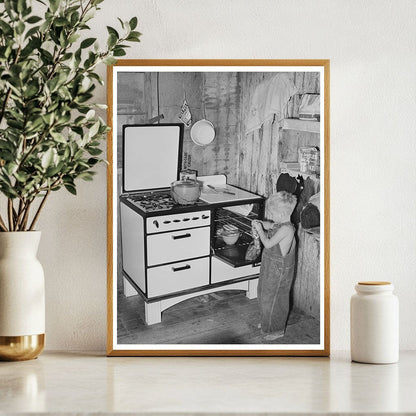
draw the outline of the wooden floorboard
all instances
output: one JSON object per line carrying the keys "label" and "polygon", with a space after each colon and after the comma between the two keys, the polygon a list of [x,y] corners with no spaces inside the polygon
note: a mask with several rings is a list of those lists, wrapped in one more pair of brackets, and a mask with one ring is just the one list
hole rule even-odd
{"label": "wooden floorboard", "polygon": [[260,318],[257,299],[248,299],[243,291],[222,291],[206,295],[197,296],[175,305],[162,313],[162,322],[158,324],[147,326],[144,319],[144,302],[139,295],[127,298],[120,292],[118,296],[118,314],[117,319],[119,344],[270,344],[319,344],[319,320],[303,313],[298,309],[291,309],[285,336],[273,341],[266,341],[258,325]]}

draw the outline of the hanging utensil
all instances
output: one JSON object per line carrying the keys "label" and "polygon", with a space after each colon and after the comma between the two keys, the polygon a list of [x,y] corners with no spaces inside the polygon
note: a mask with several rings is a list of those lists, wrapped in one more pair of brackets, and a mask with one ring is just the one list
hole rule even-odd
{"label": "hanging utensil", "polygon": [[184,96],[183,103],[181,107],[181,111],[178,117],[181,122],[184,123],[187,128],[191,127],[192,121],[192,116],[190,110],[190,108],[187,102],[186,96],[186,92],[184,78],[184,73],[182,73],[182,87],[184,92]]}
{"label": "hanging utensil", "polygon": [[202,93],[203,119],[198,121],[192,126],[190,134],[192,141],[196,144],[200,146],[204,146],[210,144],[214,140],[215,136],[215,130],[214,126],[212,122],[206,119],[205,108],[205,74],[202,74],[203,84]]}
{"label": "hanging utensil", "polygon": [[159,84],[159,74],[158,72],[156,76],[157,96],[157,113],[158,115],[151,118],[148,121],[149,124],[153,124],[157,122],[159,124],[160,124],[160,120],[163,120],[164,118],[164,114],[160,114],[160,103]]}

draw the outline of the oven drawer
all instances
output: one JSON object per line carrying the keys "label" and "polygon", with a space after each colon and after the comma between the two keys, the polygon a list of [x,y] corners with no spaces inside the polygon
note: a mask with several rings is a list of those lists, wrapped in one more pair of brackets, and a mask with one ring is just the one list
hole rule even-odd
{"label": "oven drawer", "polygon": [[148,269],[147,274],[147,279],[148,283],[147,287],[148,291],[147,296],[152,297],[160,296],[188,289],[204,286],[209,284],[209,257],[199,259],[176,263],[168,265],[160,266]]}
{"label": "oven drawer", "polygon": [[194,229],[180,230],[166,233],[151,235],[147,237],[147,256],[148,266],[152,266],[172,262],[209,255],[210,249],[210,227],[203,227]]}
{"label": "oven drawer", "polygon": [[211,264],[211,283],[216,283],[248,276],[259,274],[260,270],[260,265],[256,266],[250,265],[238,267],[233,267],[214,257],[212,257]]}

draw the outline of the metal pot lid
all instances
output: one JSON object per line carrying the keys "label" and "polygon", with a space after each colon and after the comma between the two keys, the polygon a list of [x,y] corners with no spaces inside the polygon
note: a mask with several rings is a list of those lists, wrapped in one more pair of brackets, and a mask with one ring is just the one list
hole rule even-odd
{"label": "metal pot lid", "polygon": [[173,187],[192,188],[198,187],[198,189],[201,185],[198,181],[192,180],[179,180],[171,183],[172,188]]}

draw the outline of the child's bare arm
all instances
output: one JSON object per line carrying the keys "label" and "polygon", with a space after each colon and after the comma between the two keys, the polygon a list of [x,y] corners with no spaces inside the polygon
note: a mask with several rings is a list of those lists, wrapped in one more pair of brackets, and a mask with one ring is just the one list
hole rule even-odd
{"label": "child's bare arm", "polygon": [[263,229],[261,226],[257,227],[256,228],[259,234],[260,239],[263,244],[265,248],[270,248],[274,246],[279,243],[286,238],[292,238],[294,233],[293,228],[287,225],[280,227],[280,229],[270,238],[268,238]]}
{"label": "child's bare arm", "polygon": [[273,222],[265,220],[261,221],[260,222],[262,223],[263,227],[265,230],[269,230],[273,225]]}
{"label": "child's bare arm", "polygon": [[265,220],[253,220],[252,223],[253,224],[257,223],[262,225],[263,229],[268,230],[273,226],[273,222]]}

